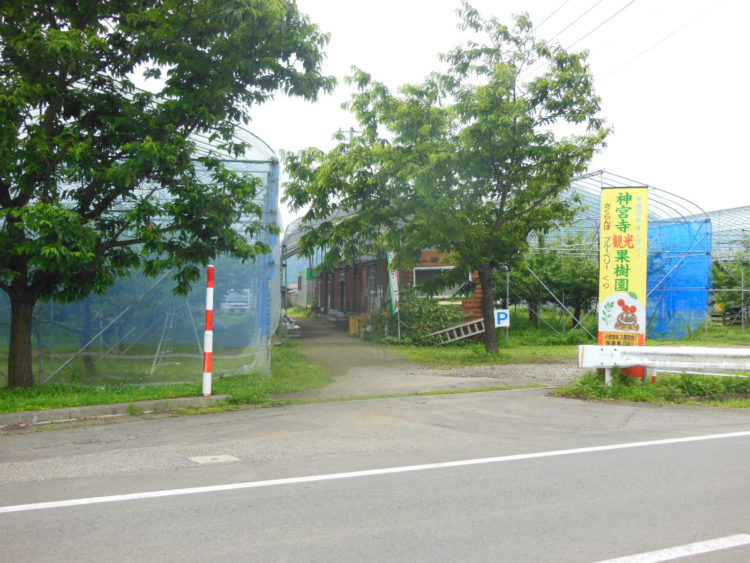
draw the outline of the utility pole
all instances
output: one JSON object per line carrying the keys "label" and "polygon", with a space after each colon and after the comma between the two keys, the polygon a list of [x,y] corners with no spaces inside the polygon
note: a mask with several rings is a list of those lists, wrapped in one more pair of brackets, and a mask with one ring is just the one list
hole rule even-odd
{"label": "utility pole", "polygon": [[338,131],[339,136],[344,136],[348,135],[348,141],[351,142],[356,133],[357,136],[363,132],[355,130],[353,127],[350,127],[348,131],[344,132],[341,128]]}

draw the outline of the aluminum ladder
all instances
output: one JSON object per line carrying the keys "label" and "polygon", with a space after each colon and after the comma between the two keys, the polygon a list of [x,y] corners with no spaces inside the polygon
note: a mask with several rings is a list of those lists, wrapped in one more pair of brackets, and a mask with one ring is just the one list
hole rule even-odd
{"label": "aluminum ladder", "polygon": [[438,337],[440,345],[467,338],[484,333],[485,331],[484,319],[480,318],[452,327],[431,333],[430,336]]}

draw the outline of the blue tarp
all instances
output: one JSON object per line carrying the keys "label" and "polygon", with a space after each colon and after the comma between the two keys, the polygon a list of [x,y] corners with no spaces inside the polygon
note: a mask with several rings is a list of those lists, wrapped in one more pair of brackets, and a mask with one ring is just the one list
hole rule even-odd
{"label": "blue tarp", "polygon": [[657,340],[681,339],[703,326],[709,316],[709,291],[711,287],[711,249],[712,233],[710,220],[689,222],[651,221],[649,225],[648,288],[648,337]]}

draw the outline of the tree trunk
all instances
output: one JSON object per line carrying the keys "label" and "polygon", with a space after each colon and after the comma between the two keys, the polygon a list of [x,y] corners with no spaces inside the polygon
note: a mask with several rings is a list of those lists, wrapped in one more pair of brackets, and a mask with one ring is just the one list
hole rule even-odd
{"label": "tree trunk", "polygon": [[484,337],[486,352],[490,354],[499,354],[497,330],[495,329],[493,280],[491,268],[488,266],[483,266],[479,271],[479,276],[482,289],[482,302],[483,318],[485,326],[485,337]]}
{"label": "tree trunk", "polygon": [[580,306],[576,306],[574,310],[574,317],[572,320],[572,328],[575,329],[579,327],[579,326],[583,326],[581,320],[582,312],[582,307]]}
{"label": "tree trunk", "polygon": [[22,293],[20,294],[10,294],[11,310],[10,343],[8,362],[8,386],[12,388],[16,387],[27,388],[34,386],[34,380],[32,366],[32,320],[36,297],[32,295]]}
{"label": "tree trunk", "polygon": [[529,322],[533,323],[533,324],[538,330],[541,326],[540,313],[539,308],[540,310],[538,299],[527,299],[527,309]]}

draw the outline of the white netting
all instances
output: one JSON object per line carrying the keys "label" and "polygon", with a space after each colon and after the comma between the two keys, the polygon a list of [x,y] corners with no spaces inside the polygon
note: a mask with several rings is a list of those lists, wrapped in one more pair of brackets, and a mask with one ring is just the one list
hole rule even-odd
{"label": "white netting", "polygon": [[[129,277],[119,279],[104,296],[94,295],[82,301],[63,305],[49,301],[37,303],[34,314],[33,347],[35,380],[39,383],[118,383],[155,384],[201,381],[203,365],[203,333],[205,326],[205,276],[187,296],[174,296],[171,272],[151,279],[136,271]],[[279,236],[270,232],[262,236],[273,252],[246,263],[222,255],[216,261],[214,314],[214,377],[252,372],[267,373],[270,365],[270,339],[277,327],[280,307],[279,286]],[[252,145],[243,159],[226,157],[225,165],[234,171],[259,177],[264,185],[256,198],[262,206],[265,224],[278,225],[279,160],[265,143],[247,131],[240,131],[240,138]],[[10,309],[7,297],[3,292],[0,296],[0,352],[7,357]],[[207,140],[197,137],[201,155],[213,150]],[[0,368],[0,381],[6,375]]]}

